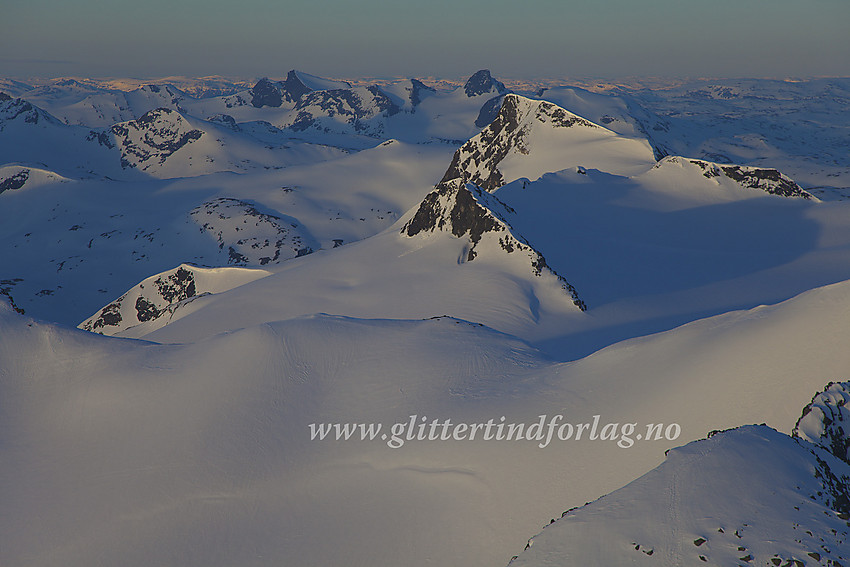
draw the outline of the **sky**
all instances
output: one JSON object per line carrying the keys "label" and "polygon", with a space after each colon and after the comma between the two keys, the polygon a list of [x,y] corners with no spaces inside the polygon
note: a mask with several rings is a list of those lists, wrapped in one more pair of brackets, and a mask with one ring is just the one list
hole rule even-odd
{"label": "sky", "polygon": [[850,0],[418,0],[144,0],[3,0],[0,36],[0,76],[23,78],[67,76],[139,77],[226,75],[236,77],[283,76],[289,68],[332,77],[375,77],[408,76],[453,78],[467,76],[479,68],[490,68],[497,77],[521,79],[552,77],[775,77],[850,76]]}

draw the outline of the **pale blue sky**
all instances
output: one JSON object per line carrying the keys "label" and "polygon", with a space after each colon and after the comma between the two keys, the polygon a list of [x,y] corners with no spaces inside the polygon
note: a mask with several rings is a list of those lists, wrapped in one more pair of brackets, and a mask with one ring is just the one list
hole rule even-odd
{"label": "pale blue sky", "polygon": [[73,75],[150,77],[177,74],[187,75],[282,76],[290,67],[327,76],[390,76],[394,75],[460,77],[486,67],[501,77],[528,78],[547,76],[605,77],[630,76],[739,76],[766,77],[850,75],[850,0],[515,0],[430,0],[413,3],[402,0],[298,0],[282,1],[260,0],[4,0],[0,33],[0,75],[19,77]]}

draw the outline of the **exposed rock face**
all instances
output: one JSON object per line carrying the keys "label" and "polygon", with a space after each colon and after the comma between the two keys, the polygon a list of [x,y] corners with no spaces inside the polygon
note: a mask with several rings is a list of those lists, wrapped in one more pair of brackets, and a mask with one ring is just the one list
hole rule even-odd
{"label": "exposed rock face", "polygon": [[265,265],[271,263],[276,263],[313,252],[319,246],[294,219],[286,219],[274,214],[261,212],[253,204],[233,198],[218,198],[193,209],[190,214],[191,219],[200,226],[200,230],[213,236],[224,256],[222,260],[229,265]]}
{"label": "exposed rock face", "polygon": [[[290,108],[310,92],[315,92],[315,88],[306,85],[295,70],[289,70],[285,80],[281,82],[273,81],[268,78],[261,78],[247,93],[251,105],[257,108],[267,107],[278,108],[282,106]],[[227,107],[241,106],[247,103],[242,95],[233,95],[226,100]],[[338,83],[338,86],[344,86],[348,83]]]}
{"label": "exposed rock face", "polygon": [[840,459],[850,464],[850,403],[850,382],[834,382],[827,385],[824,391],[814,396],[811,402],[804,409],[793,430],[793,435],[826,449]]}
{"label": "exposed rock face", "polygon": [[26,167],[18,165],[8,165],[6,166],[0,166],[0,194],[9,191],[13,191],[28,187],[35,187],[46,184],[57,183],[68,183],[68,179],[51,171],[37,168]]}
{"label": "exposed rock face", "polygon": [[421,233],[440,231],[447,232],[458,238],[465,238],[470,242],[465,261],[473,261],[479,255],[478,245],[487,240],[500,253],[510,254],[517,253],[528,258],[530,271],[534,276],[541,277],[545,274],[554,276],[576,306],[583,311],[587,309],[573,286],[548,266],[544,257],[520,236],[512,234],[510,225],[505,218],[514,212],[494,196],[471,184],[467,184],[460,178],[440,182],[423,200],[411,219],[402,227],[401,234],[412,238]]}
{"label": "exposed rock face", "polygon": [[466,82],[464,86],[464,91],[468,97],[472,97],[493,92],[500,94],[507,92],[505,85],[497,80],[493,79],[488,69],[482,69],[473,74]]}
{"label": "exposed rock face", "polygon": [[[805,407],[792,432],[793,437],[804,440],[824,449],[844,463],[850,465],[850,393],[850,382],[831,382],[825,387],[824,391],[814,396],[811,402]],[[850,469],[840,470],[814,451],[810,450],[816,461],[815,476],[821,482],[822,490],[817,493],[818,500],[823,500],[828,507],[837,512],[845,520],[850,520]]]}
{"label": "exposed rock face", "polygon": [[766,193],[790,197],[800,197],[806,199],[812,199],[812,195],[803,190],[793,181],[776,170],[741,166],[722,166],[722,171],[730,178],[738,182],[745,187],[763,189]]}
{"label": "exposed rock face", "polygon": [[17,305],[14,300],[12,295],[12,291],[14,287],[24,280],[21,278],[14,278],[10,279],[4,279],[0,280],[0,296],[5,297],[14,311],[21,314],[25,314],[25,310]]}
{"label": "exposed rock face", "polygon": [[413,107],[418,106],[422,100],[422,94],[425,92],[435,93],[437,91],[416,79],[411,79],[410,100]]}
{"label": "exposed rock face", "polygon": [[528,149],[525,142],[533,126],[538,124],[553,128],[567,128],[578,126],[589,128],[600,128],[600,127],[553,104],[545,101],[535,101],[513,94],[508,94],[504,98],[496,118],[479,134],[468,141],[455,152],[452,162],[442,180],[461,178],[491,192],[504,185],[505,179],[497,166],[512,151],[528,154]]}
{"label": "exposed rock face", "polygon": [[707,161],[670,156],[662,159],[656,167],[662,167],[668,164],[675,164],[684,161],[699,167],[702,171],[704,176],[709,179],[725,177],[735,182],[742,187],[761,190],[769,194],[787,197],[794,197],[809,200],[815,199],[812,195],[804,190],[791,179],[775,169],[771,169],[734,165],[722,165]]}
{"label": "exposed rock face", "polygon": [[[197,296],[197,291],[192,266],[182,265],[176,269],[160,274],[151,281],[147,280],[105,307],[96,315],[83,322],[79,327],[85,330],[105,334],[109,327],[118,327],[125,328],[160,317],[171,304]],[[135,313],[129,317],[121,312],[129,303],[133,306]]]}
{"label": "exposed rock face", "polygon": [[153,164],[162,164],[170,156],[188,144],[200,139],[204,135],[203,131],[194,128],[176,111],[164,108],[159,108],[146,113],[139,119],[114,125],[111,130],[122,153],[122,167],[144,169]]}
{"label": "exposed rock face", "polygon": [[251,104],[258,109],[264,106],[275,107],[280,107],[282,103],[282,97],[280,89],[267,78],[261,78],[251,90],[252,97]]}
{"label": "exposed rock face", "polygon": [[283,84],[284,98],[290,102],[295,102],[301,99],[306,94],[312,90],[303,83],[298,77],[295,70],[290,70]]}
{"label": "exposed rock face", "polygon": [[103,146],[109,149],[115,148],[115,144],[107,131],[91,130],[86,137],[86,141],[96,142],[98,145]]}
{"label": "exposed rock face", "polygon": [[263,270],[253,270],[241,268],[203,268],[182,263],[177,268],[149,277],[103,308],[97,313],[83,322],[78,327],[84,330],[101,334],[113,335],[144,323],[152,330],[168,323],[180,308],[198,297],[212,293],[218,293],[269,274]]}
{"label": "exposed rock face", "polygon": [[24,186],[24,185],[29,178],[30,171],[31,170],[24,168],[14,174],[5,178],[0,178],[0,194],[8,190],[14,190],[19,189]]}
{"label": "exposed rock face", "polygon": [[[823,391],[814,396],[812,400],[804,409],[793,430],[792,435],[824,449],[845,463],[850,464],[850,404],[850,382],[830,382]],[[844,515],[850,521],[850,474],[840,472],[825,459],[812,450],[816,463],[816,476],[821,482],[823,489],[817,496],[824,499],[827,506]]]}
{"label": "exposed rock face", "polygon": [[480,240],[483,233],[501,230],[500,220],[494,213],[480,205],[471,193],[476,188],[469,189],[458,180],[442,181],[423,200],[412,219],[403,227],[402,231],[410,237],[425,231],[446,230],[459,238],[468,234],[471,241],[475,244]]}

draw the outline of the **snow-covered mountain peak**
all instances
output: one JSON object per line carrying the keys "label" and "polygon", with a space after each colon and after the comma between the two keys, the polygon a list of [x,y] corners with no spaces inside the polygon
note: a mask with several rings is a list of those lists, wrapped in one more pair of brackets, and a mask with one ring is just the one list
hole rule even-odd
{"label": "snow-covered mountain peak", "polygon": [[208,122],[226,127],[230,130],[237,132],[241,130],[240,126],[238,124],[233,116],[224,113],[220,113],[211,116],[207,118]]}
{"label": "snow-covered mountain peak", "polygon": [[287,81],[291,80],[296,80],[307,89],[313,91],[320,90],[347,89],[352,87],[351,83],[344,81],[328,79],[310,74],[297,70],[289,70],[287,77]]}
{"label": "snow-covered mountain peak", "polygon": [[147,84],[142,86],[134,92],[151,93],[149,94],[158,95],[166,97],[171,97],[175,104],[181,99],[186,97],[187,95],[172,85],[168,84],[164,84],[160,85],[156,84]]}
{"label": "snow-covered mountain peak", "polygon": [[397,106],[404,112],[411,113],[415,113],[418,106],[427,98],[431,97],[437,93],[436,89],[415,78],[410,78],[381,85],[381,90],[390,97]]}
{"label": "snow-covered mountain peak", "polygon": [[322,90],[314,90],[304,95],[295,106],[293,110],[278,126],[300,132],[310,129],[326,133],[332,132],[378,136],[384,133],[384,119],[400,112],[400,108],[379,88],[375,86]]}
{"label": "snow-covered mountain peak", "polygon": [[193,209],[189,215],[193,222],[200,226],[200,232],[208,234],[215,239],[220,251],[220,263],[240,266],[275,264],[292,258],[306,255],[319,248],[319,243],[295,219],[283,216],[273,211],[260,211],[255,204],[232,198],[219,198],[206,202]]}
{"label": "snow-covered mountain peak", "polygon": [[0,194],[6,191],[12,191],[24,188],[32,188],[53,183],[67,183],[72,181],[64,177],[51,171],[38,168],[19,166],[20,165],[4,165],[0,167]]}
{"label": "snow-covered mountain peak", "polygon": [[180,111],[182,102],[190,97],[175,86],[168,84],[146,84],[137,89],[126,94],[127,105],[134,109],[138,108],[147,111],[155,108],[162,107],[174,109]]}
{"label": "snow-covered mountain peak", "polygon": [[52,84],[57,87],[88,88],[88,86],[75,79],[71,78],[62,78],[57,80]]}
{"label": "snow-covered mountain peak", "polygon": [[306,85],[300,78],[295,70],[290,70],[288,73],[286,78],[283,83],[283,89],[288,97],[288,99],[294,102],[298,100],[303,96],[314,89]]}
{"label": "snow-covered mountain peak", "polygon": [[188,123],[184,117],[177,111],[164,107],[151,110],[135,120],[127,122],[133,122],[138,125],[144,125],[151,128],[157,127],[170,126],[178,127]]}
{"label": "snow-covered mountain peak", "polygon": [[428,93],[433,94],[437,90],[414,78],[410,79],[409,98],[412,106],[418,106],[424,96]]}
{"label": "snow-covered mountain peak", "polygon": [[511,153],[530,154],[526,140],[536,122],[543,124],[549,122],[554,126],[570,126],[574,124],[590,127],[594,125],[548,102],[536,101],[517,95],[509,95],[504,97],[501,107],[495,119],[479,134],[471,139],[458,149],[449,168],[445,174],[443,180],[453,179],[459,177],[492,192],[508,182],[497,166]]}
{"label": "snow-covered mountain peak", "polygon": [[507,94],[494,120],[483,130],[458,149],[443,179],[461,178],[491,192],[505,184],[521,177],[535,179],[544,173],[557,171],[578,165],[616,171],[622,168],[618,161],[647,167],[655,161],[650,147],[645,141],[624,138],[601,126],[597,125],[550,102],[530,99],[516,94]]}
{"label": "snow-covered mountain peak", "polygon": [[280,107],[283,101],[283,97],[280,88],[267,78],[262,78],[252,87],[251,92],[252,98],[251,103],[254,107],[259,108],[266,106],[273,107]]}
{"label": "snow-covered mountain peak", "polygon": [[468,241],[458,262],[472,262],[482,253],[488,258],[515,254],[521,257],[527,257],[531,273],[535,276],[554,276],[562,288],[571,298],[574,304],[582,311],[586,309],[575,288],[549,266],[542,254],[535,249],[522,236],[513,234],[507,218],[514,211],[495,197],[473,184],[467,184],[461,177],[441,182],[426,196],[401,229],[401,235],[414,238],[423,233],[443,232]]}
{"label": "snow-covered mountain peak", "polygon": [[61,125],[61,122],[45,111],[25,100],[21,98],[14,98],[4,93],[0,93],[0,131],[2,131],[6,123],[14,121],[34,125],[41,123],[45,123],[57,125]]}
{"label": "snow-covered mountain peak", "polygon": [[122,152],[122,167],[145,169],[154,164],[163,164],[167,158],[185,146],[202,138],[204,132],[193,127],[179,112],[165,108],[159,108],[148,112],[136,120],[116,124],[110,129]]}
{"label": "snow-covered mountain peak", "polygon": [[502,94],[508,91],[504,84],[492,77],[489,69],[482,69],[471,75],[464,85],[463,89],[467,97],[473,97],[488,94],[495,95]]}

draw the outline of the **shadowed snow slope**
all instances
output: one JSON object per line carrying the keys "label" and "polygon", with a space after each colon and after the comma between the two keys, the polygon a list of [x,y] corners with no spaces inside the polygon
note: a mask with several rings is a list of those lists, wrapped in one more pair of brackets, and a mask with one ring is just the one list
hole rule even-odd
{"label": "shadowed snow slope", "polygon": [[[845,190],[848,82],[688,82],[651,91],[594,82],[614,98],[565,87],[546,91],[555,103],[519,96],[482,69],[464,82],[368,79],[349,84],[290,71],[285,80],[163,79],[154,87],[135,80],[40,80],[31,85],[0,79],[0,109],[0,517],[0,565],[168,567],[503,565],[562,511],[610,495],[555,522],[516,561],[528,565],[598,564],[848,566],[847,407],[850,360],[850,190]],[[702,440],[708,432],[761,422]],[[64,327],[81,324],[111,337]]]}
{"label": "shadowed snow slope", "polygon": [[146,278],[185,263],[204,266],[258,266],[282,262],[310,250],[329,249],[371,236],[389,227],[429,192],[442,174],[453,150],[441,145],[417,146],[391,141],[353,155],[324,148],[315,159],[338,158],[276,170],[254,169],[249,176],[223,172],[186,179],[121,182],[106,180],[79,180],[56,183],[63,178],[40,169],[21,165],[0,166],[0,187],[9,187],[0,194],[0,238],[5,244],[0,250],[0,287],[15,286],[11,293],[18,304],[33,316],[76,325]]}
{"label": "shadowed snow slope", "polygon": [[[161,345],[96,336],[35,322],[1,308],[0,396],[3,406],[0,439],[6,458],[0,464],[4,510],[0,527],[4,559],[13,564],[87,566],[94,555],[108,563],[148,565],[179,556],[183,565],[259,565],[296,556],[300,565],[391,564],[503,565],[548,518],[620,487],[660,463],[665,449],[702,436],[708,431],[756,421],[787,431],[812,393],[850,364],[850,354],[838,346],[850,340],[850,283],[818,289],[779,305],[707,319],[658,335],[616,344],[576,363],[555,364],[519,340],[477,325],[449,318],[420,321],[368,321],[318,315],[255,327],[186,345]],[[393,450],[384,441],[358,442],[309,441],[309,423],[405,423],[411,415],[458,422],[534,423],[543,415],[563,414],[569,423],[625,422],[681,424],[681,437],[672,441],[638,441],[626,450],[609,441],[556,441],[541,450],[537,441],[410,441]]]}
{"label": "shadowed snow slope", "polygon": [[[631,179],[594,170],[563,171],[530,183],[515,181],[490,194],[456,180],[443,182],[386,232],[346,247],[296,259],[270,269],[274,276],[218,297],[198,300],[191,331],[188,320],[153,339],[182,341],[226,330],[223,321],[243,326],[317,312],[372,318],[414,318],[450,314],[536,341],[562,360],[581,357],[612,342],[669,329],[698,318],[785,300],[807,289],[850,278],[850,235],[842,228],[848,205],[769,194],[760,187],[746,187],[724,175],[707,178],[700,167],[688,161],[685,168],[672,163]],[[548,284],[548,270],[566,279],[556,286]],[[570,295],[589,309],[584,316],[574,309]],[[207,309],[229,315],[201,314]]]}
{"label": "shadowed snow slope", "polygon": [[[466,233],[460,237],[444,230],[419,233],[412,237],[398,233],[409,214],[384,233],[337,249],[323,251],[289,261],[274,269],[271,276],[225,293],[198,299],[191,314],[154,333],[156,340],[179,341],[190,340],[234,328],[319,312],[367,318],[424,318],[447,314],[486,324],[502,331],[519,333],[581,315],[570,285],[542,263],[537,252],[514,238],[500,225],[498,232],[487,233],[474,247],[474,259],[469,259],[474,243]],[[370,260],[376,257],[388,259],[377,265]],[[510,251],[506,250],[499,241],[500,235]]]}
{"label": "shadowed snow slope", "polygon": [[597,124],[601,125],[624,136],[645,139],[652,145],[656,158],[660,159],[670,153],[670,149],[655,139],[671,126],[665,120],[642,107],[634,98],[623,93],[613,94],[601,94],[574,87],[554,87],[544,89],[538,94],[540,98],[554,103]]}
{"label": "shadowed snow slope", "polygon": [[[75,177],[86,177],[118,174],[121,170],[118,153],[114,151],[114,143],[106,132],[92,130],[86,127],[65,125],[59,120],[32,103],[0,93],[0,156],[1,165],[12,163],[51,170],[64,176]],[[74,148],[74,152],[68,152],[68,148]]]}

